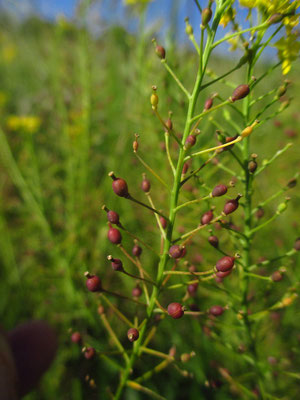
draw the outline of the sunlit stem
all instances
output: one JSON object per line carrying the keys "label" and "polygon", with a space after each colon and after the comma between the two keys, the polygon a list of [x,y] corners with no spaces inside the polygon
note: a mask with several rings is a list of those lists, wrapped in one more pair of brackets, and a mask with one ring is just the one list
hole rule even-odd
{"label": "sunlit stem", "polygon": [[164,66],[169,73],[173,78],[179,87],[187,97],[189,100],[191,96],[187,89],[184,86],[172,69],[168,64],[167,65],[166,59],[162,59],[161,61]]}
{"label": "sunlit stem", "polygon": [[175,168],[170,154],[169,141],[169,133],[167,132],[165,132],[165,138],[166,152],[170,167],[171,167],[174,177],[175,175]]}
{"label": "sunlit stem", "polygon": [[137,152],[134,152],[135,155],[145,168],[161,183],[168,189],[169,189],[168,185],[167,184],[152,168],[139,156]]}
{"label": "sunlit stem", "polygon": [[180,245],[184,246],[196,233],[214,223],[220,220],[225,215],[221,214],[215,218],[208,224],[204,225],[200,225],[196,228],[190,231],[185,234],[174,240],[173,239],[173,243],[175,243],[181,240],[185,239],[183,243]]}
{"label": "sunlit stem", "polygon": [[123,313],[122,314],[116,306],[112,303],[110,301],[103,293],[101,293],[101,297],[107,304],[118,316],[121,319],[129,326],[133,328],[134,326],[126,317]]}
{"label": "sunlit stem", "polygon": [[158,111],[157,108],[153,109],[153,110],[155,114],[163,126],[166,131],[173,137],[180,147],[182,146],[181,142],[180,141],[172,130],[169,129],[163,120]]}
{"label": "sunlit stem", "polygon": [[130,195],[128,195],[130,196],[126,198],[140,205],[157,214],[161,216],[167,220],[168,222],[168,217],[167,217],[159,211],[138,200],[134,198]]}
{"label": "sunlit stem", "polygon": [[255,274],[253,273],[245,272],[245,274],[249,276],[257,279],[264,280],[271,282],[273,282],[271,278],[269,277],[264,276]]}
{"label": "sunlit stem", "polygon": [[224,148],[231,145],[239,142],[243,140],[242,136],[240,136],[236,139],[230,142],[222,144],[222,145],[217,146],[207,149],[194,153],[184,158],[186,159],[183,160],[187,161],[190,159],[206,153],[209,152],[214,151],[219,149]]}
{"label": "sunlit stem", "polygon": [[[125,249],[122,245],[123,244],[119,244],[118,246],[119,248],[128,259],[138,268],[138,270],[141,268],[137,263],[135,259],[132,257],[130,255]],[[144,274],[151,280],[151,276],[143,269]]]}
{"label": "sunlit stem", "polygon": [[124,348],[117,337],[115,333],[111,327],[104,313],[100,315],[101,321],[102,319],[103,324],[110,336],[114,342],[116,346],[122,354],[125,360],[126,364],[130,363],[129,362],[129,358]]}
{"label": "sunlit stem", "polygon": [[[155,213],[155,217],[159,228],[162,236],[165,240],[166,237],[166,235],[165,231],[162,226],[159,216],[156,214]],[[154,208],[154,204],[152,199],[150,193],[146,193],[146,195],[151,206],[152,207]]]}
{"label": "sunlit stem", "polygon": [[104,293],[106,293],[115,297],[117,297],[123,299],[128,300],[135,303],[140,305],[147,306],[147,304],[141,302],[133,298],[128,297],[120,294],[118,293],[113,292],[105,290],[102,289]]}
{"label": "sunlit stem", "polygon": [[268,22],[265,22],[255,27],[248,28],[224,37],[218,41],[217,41],[211,46],[214,48],[222,43],[231,39],[235,37],[239,36],[243,34],[251,31],[251,32],[266,28],[269,25]]}
{"label": "sunlit stem", "polygon": [[193,122],[218,109],[231,103],[229,100],[227,100],[205,111],[200,114],[197,115],[191,119],[191,122]]}
{"label": "sunlit stem", "polygon": [[211,198],[211,195],[210,195],[203,197],[193,200],[186,202],[176,207],[175,212],[177,212],[181,209],[187,206],[195,204],[205,200],[207,200]]}
{"label": "sunlit stem", "polygon": [[168,271],[164,271],[164,275],[194,275],[198,276],[205,275],[209,274],[214,273],[214,269],[210,269],[210,270],[198,272],[180,271],[176,271],[172,270]]}
{"label": "sunlit stem", "polygon": [[158,256],[158,253],[149,245],[137,236],[129,231],[121,224],[117,226],[133,238],[143,245]]}
{"label": "sunlit stem", "polygon": [[[149,305],[149,295],[147,287],[145,283],[145,281],[147,281],[144,277],[143,271],[139,258],[136,257],[137,264],[139,265],[140,278],[142,281],[143,290],[145,295],[147,305]],[[153,282],[150,282],[156,286],[157,285]]]}
{"label": "sunlit stem", "polygon": [[213,152],[215,153],[208,159],[198,168],[194,171],[191,172],[189,176],[184,179],[180,184],[182,186],[184,184],[191,178],[195,175],[208,164],[214,159],[217,154],[217,152]]}

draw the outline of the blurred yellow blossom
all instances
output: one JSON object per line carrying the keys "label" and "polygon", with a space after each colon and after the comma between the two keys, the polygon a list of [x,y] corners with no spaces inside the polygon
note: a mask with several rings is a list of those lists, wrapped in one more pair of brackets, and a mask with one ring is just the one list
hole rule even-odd
{"label": "blurred yellow blossom", "polygon": [[33,116],[20,116],[12,115],[7,118],[6,124],[9,130],[14,131],[23,131],[27,133],[33,134],[37,132],[40,128],[41,122],[40,118]]}
{"label": "blurred yellow blossom", "polygon": [[282,72],[285,76],[290,70],[292,61],[296,60],[298,56],[298,54],[300,50],[300,43],[298,39],[299,35],[298,33],[292,33],[285,37],[282,37],[280,40],[275,43],[275,46],[278,50],[278,55],[279,59],[283,61],[282,66]]}
{"label": "blurred yellow blossom", "polygon": [[220,25],[223,25],[224,29],[228,24],[229,22],[233,20],[236,14],[236,10],[231,7],[230,6],[222,16],[220,20]]}
{"label": "blurred yellow blossom", "polygon": [[16,57],[17,53],[16,48],[13,44],[7,44],[1,48],[1,57],[6,64],[10,64]]}
{"label": "blurred yellow blossom", "polygon": [[153,0],[123,0],[126,6],[127,5],[143,4],[146,4],[150,2],[151,1]]}

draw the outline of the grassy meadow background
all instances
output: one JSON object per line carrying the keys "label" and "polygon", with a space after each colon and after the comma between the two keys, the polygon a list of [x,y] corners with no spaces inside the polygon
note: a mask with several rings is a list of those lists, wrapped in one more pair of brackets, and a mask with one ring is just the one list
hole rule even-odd
{"label": "grassy meadow background", "polygon": [[[113,194],[107,173],[112,170],[119,176],[125,178],[134,197],[145,200],[140,187],[143,169],[131,151],[134,132],[140,135],[139,153],[167,182],[171,176],[161,144],[164,138],[162,129],[152,112],[149,100],[152,84],[158,85],[160,112],[166,117],[168,110],[172,110],[175,131],[182,132],[185,115],[185,100],[155,55],[151,40],[160,24],[145,27],[141,22],[136,32],[129,32],[123,27],[111,24],[98,36],[90,32],[82,23],[85,10],[81,7],[74,21],[61,17],[51,21],[35,16],[19,19],[3,12],[0,16],[0,322],[7,330],[28,319],[46,319],[58,332],[60,345],[56,360],[36,391],[25,398],[31,400],[69,399],[73,400],[106,398],[108,385],[114,392],[119,375],[112,365],[100,356],[91,361],[85,360],[78,347],[70,342],[70,328],[82,332],[86,343],[104,351],[113,349],[97,313],[98,300],[86,291],[83,273],[87,270],[100,275],[106,288],[130,296],[135,282],[112,272],[106,257],[109,253],[120,257],[118,250],[108,242],[106,216],[100,208],[104,204],[118,212],[125,227],[159,248],[159,240],[153,215]],[[198,355],[183,368],[194,372],[194,379],[183,378],[172,366],[151,380],[151,387],[169,399],[191,398],[228,399],[235,398],[226,385],[216,390],[205,388],[206,379],[220,379],[212,367],[212,361],[218,359],[235,377],[247,372],[242,362],[221,344],[203,333],[203,327],[195,318],[174,327],[174,322],[167,319],[162,322],[152,346],[165,352],[174,344],[181,353],[195,350]],[[269,121],[253,135],[252,151],[258,154],[259,165],[288,143],[293,145],[258,177],[255,187],[255,200],[258,204],[280,190],[299,170],[300,85],[299,66],[296,62],[289,78],[292,82],[287,96],[294,99],[289,108],[275,121]],[[271,332],[267,345],[260,346],[261,359],[270,370],[270,385],[275,385],[278,396],[287,395],[294,400],[299,392],[299,380],[288,376],[272,380],[273,368],[267,361],[270,356],[278,358],[282,368],[300,372],[299,342],[300,326],[299,299],[293,305],[280,313],[280,321],[269,318],[261,324],[261,335]],[[291,198],[287,211],[257,235],[251,256],[254,262],[263,257],[272,258],[290,249],[299,233],[299,189],[291,189],[269,203],[265,210],[266,219],[274,214],[280,201],[288,194]],[[171,23],[166,38],[159,39],[167,48],[168,60],[188,87],[193,83],[196,69],[196,55],[186,42],[172,42],[172,35],[179,27]],[[283,281],[271,291],[266,290],[264,281],[258,283],[254,297],[265,291],[264,304],[273,304],[294,281],[300,279],[299,255],[276,265],[286,267],[288,271]],[[207,232],[198,237],[192,252],[192,257],[202,255],[204,267],[214,262],[217,256],[207,242]],[[180,216],[176,231],[192,229],[205,209],[205,205],[200,205]],[[222,303],[223,293],[205,286],[200,289],[197,300],[201,308],[206,309],[218,301]],[[205,182],[210,188],[221,181],[228,182],[232,175],[210,164],[205,172]],[[223,73],[236,64],[224,50],[214,57],[209,67],[217,74]],[[215,127],[207,117],[201,125],[200,146],[215,145]],[[257,96],[279,86],[283,79],[279,68],[256,89]],[[153,201],[159,209],[167,210],[167,197],[157,181],[151,177]],[[219,82],[200,96],[198,108],[201,113],[205,99],[215,90],[225,99],[233,89]],[[240,337],[229,328],[232,317],[223,316],[224,326],[218,335],[230,337],[238,348]],[[122,342],[128,347],[125,326],[108,310],[108,315]],[[193,193],[188,186],[184,195],[188,200],[207,192],[201,179],[194,182]],[[148,271],[156,272],[157,259],[145,249],[142,258]],[[269,56],[263,60],[256,72],[258,76],[277,60]],[[133,315],[135,306],[112,299],[125,314]],[[153,359],[146,357],[136,365],[140,372],[146,371],[153,363]],[[232,126],[225,121],[222,112],[216,112],[216,120],[232,134]],[[237,85],[243,83],[244,67],[229,78]],[[221,161],[239,175],[239,166],[226,156]],[[219,234],[221,245],[236,252],[226,235]],[[88,373],[95,381],[97,386],[91,389],[84,379]],[[124,234],[124,245],[130,252],[133,240]],[[128,389],[126,399],[144,398]],[[242,215],[240,211],[231,218],[237,226]],[[264,307],[256,301],[253,306],[256,311]],[[128,18],[136,18],[132,11],[128,10]],[[234,285],[228,282],[228,288],[234,290]],[[273,335],[279,329],[280,337]],[[200,159],[193,166],[200,165]]]}

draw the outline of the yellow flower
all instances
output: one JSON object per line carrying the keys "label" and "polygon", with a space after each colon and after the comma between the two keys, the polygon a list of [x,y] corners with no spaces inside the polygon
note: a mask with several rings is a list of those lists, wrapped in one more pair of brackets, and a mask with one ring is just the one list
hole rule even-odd
{"label": "yellow flower", "polygon": [[233,20],[236,14],[236,10],[231,7],[230,6],[222,16],[220,20],[220,25],[223,25],[224,29],[228,24],[229,22]]}
{"label": "yellow flower", "polygon": [[287,37],[283,37],[278,41],[276,42],[274,46],[278,49],[278,55],[279,59],[283,61],[282,66],[282,72],[285,76],[290,70],[292,61],[296,60],[298,56],[298,54],[300,50],[300,44],[298,38],[299,34],[297,33],[290,33]]}
{"label": "yellow flower", "polygon": [[6,123],[9,130],[14,131],[23,131],[27,133],[33,134],[37,132],[40,128],[41,122],[40,118],[33,116],[20,116],[12,115],[7,118],[7,119]]}
{"label": "yellow flower", "polygon": [[126,6],[127,5],[143,4],[146,4],[150,2],[151,1],[153,0],[123,0]]}
{"label": "yellow flower", "polygon": [[239,0],[240,5],[244,7],[251,8],[253,8],[257,6],[257,0]]}

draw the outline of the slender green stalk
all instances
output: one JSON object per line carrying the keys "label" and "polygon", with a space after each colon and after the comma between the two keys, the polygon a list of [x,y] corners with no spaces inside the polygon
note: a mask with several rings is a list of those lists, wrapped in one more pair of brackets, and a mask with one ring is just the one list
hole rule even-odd
{"label": "slender green stalk", "polygon": [[[166,238],[164,242],[163,252],[160,259],[157,272],[156,282],[160,288],[164,277],[163,273],[169,258],[168,254],[172,241],[173,230],[176,214],[175,210],[178,204],[179,192],[181,185],[181,177],[185,154],[184,143],[191,129],[192,120],[199,94],[201,85],[211,51],[213,42],[221,15],[218,11],[218,5],[213,24],[213,28],[207,39],[205,49],[203,53],[203,68],[201,72],[199,67],[193,90],[188,102],[188,107],[184,131],[182,139],[182,145],[180,148],[172,189],[170,194],[169,221],[167,228]],[[115,395],[115,400],[119,400],[127,381],[130,373],[130,372],[139,353],[148,324],[153,313],[158,295],[161,289],[154,287],[150,298],[150,302],[147,308],[147,320],[146,322],[140,331],[140,336],[136,343],[128,364],[122,375],[118,388]]]}
{"label": "slender green stalk", "polygon": [[181,82],[169,65],[167,63],[165,59],[161,60],[161,61],[164,66],[173,78],[179,87],[181,89],[188,99],[190,98],[190,93],[188,91]]}

